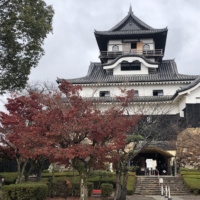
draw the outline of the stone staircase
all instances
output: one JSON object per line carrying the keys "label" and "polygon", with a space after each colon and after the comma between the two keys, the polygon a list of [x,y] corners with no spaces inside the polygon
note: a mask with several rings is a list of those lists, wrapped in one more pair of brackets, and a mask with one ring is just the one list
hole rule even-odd
{"label": "stone staircase", "polygon": [[[159,181],[157,176],[136,176],[136,178],[135,189],[134,194],[141,195],[160,195],[161,193],[159,185]],[[188,195],[189,193],[183,183],[183,181],[181,177],[167,176],[160,176],[160,178],[163,178],[163,185],[169,185],[170,187],[171,195]]]}

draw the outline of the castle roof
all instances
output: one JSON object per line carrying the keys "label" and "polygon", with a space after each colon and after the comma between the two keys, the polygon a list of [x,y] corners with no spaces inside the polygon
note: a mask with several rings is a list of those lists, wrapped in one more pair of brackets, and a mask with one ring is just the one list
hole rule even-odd
{"label": "castle roof", "polygon": [[145,23],[141,20],[135,16],[132,10],[132,9],[131,5],[127,16],[124,18],[112,28],[110,30],[106,31],[96,31],[95,29],[95,34],[104,35],[123,35],[128,34],[126,35],[133,34],[150,34],[155,33],[166,32],[167,30],[167,28],[159,29],[155,29]]}
{"label": "castle roof", "polygon": [[[100,63],[91,63],[89,67],[87,75],[84,77],[77,78],[73,79],[65,79],[68,81],[72,83],[73,84],[88,84],[119,83],[129,83],[133,82],[137,83],[142,82],[157,82],[178,81],[193,81],[198,78],[198,76],[179,74],[177,68],[176,64],[174,60],[162,60],[164,61],[160,62],[157,71],[151,72],[148,73],[150,74],[144,75],[114,75],[109,73],[105,70],[103,69],[103,65]],[[58,77],[57,82],[60,83],[63,79]]]}
{"label": "castle roof", "polygon": [[[187,75],[178,73],[176,64],[174,60],[164,60],[160,62],[157,71],[151,72],[147,75],[113,75],[109,73],[103,69],[103,65],[100,63],[91,63],[89,67],[87,75],[83,77],[72,79],[64,79],[58,78],[56,82],[60,83],[65,80],[73,84],[88,85],[103,84],[101,85],[130,84],[136,84],[134,85],[143,84],[153,84],[157,83],[162,84],[168,84],[179,83],[183,82],[188,84],[181,88],[174,93],[174,95],[154,96],[142,96],[134,97],[133,102],[167,102],[171,101],[176,98],[178,94],[194,87],[200,83],[200,76],[192,75]],[[103,98],[93,97],[88,98],[93,101],[114,102],[119,101],[114,97],[105,97]]]}
{"label": "castle roof", "polygon": [[95,30],[94,32],[100,51],[106,51],[107,49],[107,45],[109,40],[127,40],[147,38],[153,38],[155,43],[155,48],[158,49],[162,49],[164,54],[166,41],[167,33],[168,29],[167,28],[157,29],[153,28],[145,23],[134,15],[132,11],[132,8],[130,7],[129,11],[127,16],[118,23],[112,28],[106,31],[99,31]]}

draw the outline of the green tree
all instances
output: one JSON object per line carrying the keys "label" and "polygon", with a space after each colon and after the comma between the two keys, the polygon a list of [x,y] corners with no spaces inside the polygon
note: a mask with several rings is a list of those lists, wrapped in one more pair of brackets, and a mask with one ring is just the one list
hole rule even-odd
{"label": "green tree", "polygon": [[43,0],[1,0],[0,3],[0,93],[3,93],[7,90],[16,90],[24,88],[28,80],[28,76],[32,67],[36,67],[40,59],[44,53],[44,51],[42,47],[44,39],[46,38],[48,33],[52,31],[52,21],[54,13],[52,6],[47,6]]}

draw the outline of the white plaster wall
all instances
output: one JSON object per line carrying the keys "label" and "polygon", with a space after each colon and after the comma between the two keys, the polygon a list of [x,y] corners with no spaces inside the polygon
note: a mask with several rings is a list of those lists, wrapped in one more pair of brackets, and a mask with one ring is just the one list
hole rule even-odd
{"label": "white plaster wall", "polygon": [[[164,91],[164,95],[173,95],[178,88],[182,87],[187,85],[185,84],[179,84],[165,85],[162,84],[158,85],[153,85],[123,86],[89,86],[83,86],[83,90],[81,92],[80,90],[80,95],[84,97],[99,97],[99,92],[102,91],[110,91],[110,96],[113,97],[118,96],[122,93],[120,89],[125,89],[129,90],[131,89],[138,90],[139,94],[139,96],[153,96],[153,90],[162,90]],[[143,114],[150,114],[148,115],[155,114],[163,114],[164,111],[166,115],[167,114],[175,114],[180,113],[180,111],[184,109],[186,103],[196,103],[196,97],[200,97],[200,88],[197,88],[197,89],[193,91],[187,96],[183,95],[183,97],[177,102],[172,103],[174,104],[165,104],[165,106],[160,106],[160,109],[158,109],[158,104],[152,103],[147,106],[144,104],[135,104],[135,103],[129,107],[129,113],[132,114],[138,113]],[[110,106],[111,106],[111,104],[105,105],[107,104],[103,104],[101,109],[105,109]]]}
{"label": "white plaster wall", "polygon": [[[112,48],[114,45],[118,45],[119,47],[119,51],[123,51],[123,45],[122,40],[109,40],[108,44],[107,51],[112,51]],[[144,44],[148,44],[150,46],[150,50],[154,50],[155,49],[155,45],[153,39],[151,38],[147,39],[142,39],[138,40],[140,41]]]}
{"label": "white plaster wall", "polygon": [[129,90],[131,89],[138,90],[139,94],[139,96],[153,96],[153,90],[162,90],[164,91],[164,95],[173,95],[178,88],[185,86],[184,84],[180,84],[174,85],[176,84],[170,85],[166,85],[160,84],[162,85],[152,85],[134,86],[94,86],[88,87],[90,86],[84,87],[83,85],[83,88],[81,92],[80,91],[81,96],[86,97],[99,97],[99,92],[102,91],[110,91],[110,96],[115,97],[115,96],[119,96],[121,93],[120,88]]}
{"label": "white plaster wall", "polygon": [[141,70],[126,71],[121,71],[121,63],[120,63],[114,68],[113,73],[113,75],[126,75],[141,74],[148,74],[148,69],[142,62],[141,65]]}
{"label": "white plaster wall", "polygon": [[150,43],[154,43],[154,42],[153,38],[150,38],[146,39],[140,39],[140,41],[146,44]]}
{"label": "white plaster wall", "polygon": [[119,47],[119,51],[122,51],[123,50],[122,45],[122,41],[120,40],[109,40],[108,44],[107,51],[112,51],[113,46],[116,45]]}
{"label": "white plaster wall", "polygon": [[150,50],[154,50],[155,49],[155,45],[153,39],[140,39],[140,41],[144,44],[142,45],[147,44],[150,46]]}
{"label": "white plaster wall", "polygon": [[196,97],[200,97],[200,83],[197,88],[191,91],[189,91],[189,92],[186,96],[186,103],[191,103],[196,104],[197,102],[197,101]]}
{"label": "white plaster wall", "polygon": [[155,58],[149,58],[147,59],[153,62],[155,62]]}
{"label": "white plaster wall", "polygon": [[186,97],[184,94],[181,99],[179,101],[179,112],[183,112],[182,111],[186,106]]}
{"label": "white plaster wall", "polygon": [[[113,71],[113,75],[121,75],[128,74],[126,75],[131,74],[148,74],[148,68],[158,68],[158,65],[153,65],[148,63],[143,59],[139,57],[135,57],[133,56],[131,57],[125,57],[121,58],[115,62],[115,63],[108,66],[105,66],[102,68],[107,69],[114,69]],[[122,61],[126,61],[130,62],[130,63],[134,61],[138,61],[141,62],[142,66],[141,65],[141,70],[139,71],[135,70],[137,71],[121,71],[119,65],[120,65]],[[146,66],[146,70],[145,68]]]}

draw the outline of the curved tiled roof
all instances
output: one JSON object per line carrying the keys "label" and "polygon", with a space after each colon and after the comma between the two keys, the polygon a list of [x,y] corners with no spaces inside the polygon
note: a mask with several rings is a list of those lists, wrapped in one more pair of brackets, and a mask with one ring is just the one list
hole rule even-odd
{"label": "curved tiled roof", "polygon": [[120,21],[119,23],[109,30],[110,31],[114,31],[121,27],[130,17],[132,19],[130,20],[134,20],[133,21],[144,29],[144,28],[147,29],[154,29],[148,25],[135,16],[132,11],[132,8],[130,7],[129,11],[127,16]]}
{"label": "curved tiled roof", "polygon": [[132,56],[136,57],[139,57],[146,61],[148,63],[154,65],[158,65],[158,62],[155,62],[151,61],[144,56],[142,55],[130,53],[131,54],[122,55],[117,57],[113,60],[108,63],[103,64],[103,66],[108,66],[113,64],[118,60],[121,58],[126,57],[134,57]]}
{"label": "curved tiled roof", "polygon": [[143,34],[148,34],[157,33],[166,32],[167,30],[167,28],[163,29],[159,29],[147,30],[131,30],[115,31],[96,31],[95,29],[95,34],[104,35],[129,35],[138,34],[136,35]]}
{"label": "curved tiled roof", "polygon": [[[106,72],[107,71],[103,69],[103,67],[101,63],[91,63],[89,67],[87,75],[84,77],[72,79],[68,79],[66,80],[70,82],[73,84],[88,84],[109,83],[116,83],[137,82],[155,82],[176,81],[193,81],[199,76],[186,75],[180,74],[178,73],[176,64],[174,60],[166,60],[159,63],[159,66],[156,72],[151,73],[147,75],[111,75]],[[63,79],[58,78],[57,81],[58,83],[62,81]]]}
{"label": "curved tiled roof", "polygon": [[178,94],[185,91],[190,89],[194,87],[199,83],[200,83],[200,76],[197,76],[196,79],[186,86],[181,88],[178,90],[176,92],[173,96],[172,98],[174,99]]}
{"label": "curved tiled roof", "polygon": [[161,29],[155,29],[151,27],[142,21],[133,14],[131,6],[127,16],[120,21],[119,23],[109,30],[107,31],[96,31],[95,29],[95,34],[104,35],[124,35],[141,34],[147,34],[158,33],[167,31],[167,28]]}
{"label": "curved tiled roof", "polygon": [[[173,96],[171,95],[167,95],[163,96],[137,96],[133,98],[131,102],[148,102],[163,101],[169,101],[171,100]],[[115,97],[87,97],[89,98],[85,97],[84,98],[84,99],[89,100],[93,102],[119,102],[119,100]]]}

